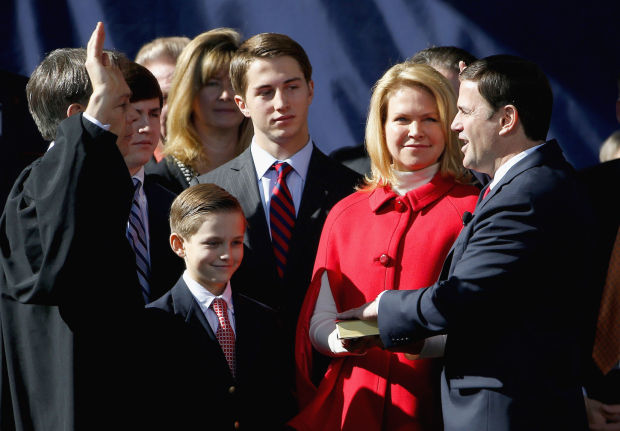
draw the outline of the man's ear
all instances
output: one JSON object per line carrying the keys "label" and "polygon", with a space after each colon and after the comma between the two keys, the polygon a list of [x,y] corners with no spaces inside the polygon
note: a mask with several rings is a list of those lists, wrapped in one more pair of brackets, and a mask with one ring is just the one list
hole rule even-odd
{"label": "man's ear", "polygon": [[250,118],[250,112],[246,105],[244,99],[240,96],[235,94],[234,98],[235,102],[237,105],[239,109],[245,117]]}
{"label": "man's ear", "polygon": [[514,105],[507,105],[502,108],[503,112],[500,118],[500,128],[499,135],[504,136],[510,133],[516,129],[519,121],[519,115],[517,110]]}
{"label": "man's ear", "polygon": [[313,80],[309,80],[311,81],[308,81],[309,95],[310,101],[309,99],[309,103],[310,105],[313,99],[314,91],[314,85]]}
{"label": "man's ear", "polygon": [[81,104],[77,103],[72,103],[67,109],[66,115],[69,117],[80,112],[84,112],[85,111],[85,107]]}
{"label": "man's ear", "polygon": [[185,252],[183,239],[179,234],[172,232],[169,238],[170,244],[170,245],[175,254],[177,254],[179,257],[184,258],[185,256]]}

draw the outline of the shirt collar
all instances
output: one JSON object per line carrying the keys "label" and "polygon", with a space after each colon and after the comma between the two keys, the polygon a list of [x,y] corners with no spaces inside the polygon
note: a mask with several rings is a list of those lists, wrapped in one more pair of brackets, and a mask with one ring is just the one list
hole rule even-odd
{"label": "shirt collar", "polygon": [[514,156],[507,161],[499,167],[494,176],[491,182],[488,187],[489,189],[493,189],[506,174],[509,170],[513,166],[526,157],[531,154],[543,145],[544,143],[527,149]]}
{"label": "shirt collar", "polygon": [[[313,147],[311,139],[310,137],[305,146],[289,158],[285,160],[278,160],[283,162],[287,162],[300,177],[305,180],[308,170]],[[263,177],[270,169],[274,162],[279,161],[258,145],[253,137],[250,148],[256,171],[259,179]]]}
{"label": "shirt collar", "polygon": [[137,173],[133,175],[131,179],[136,178],[140,181],[142,185],[144,185],[144,181],[145,173],[144,166],[142,166]]}
{"label": "shirt collar", "polygon": [[183,274],[183,279],[196,300],[205,310],[209,308],[213,300],[217,297],[224,299],[230,311],[234,313],[234,309],[232,299],[232,292],[230,282],[229,280],[224,291],[219,297],[210,292],[199,283],[193,279],[187,270]]}

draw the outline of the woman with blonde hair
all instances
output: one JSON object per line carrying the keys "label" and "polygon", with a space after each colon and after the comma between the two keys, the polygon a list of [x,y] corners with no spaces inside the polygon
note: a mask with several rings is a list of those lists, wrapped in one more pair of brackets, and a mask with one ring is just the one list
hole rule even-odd
{"label": "woman with blonde hair", "polygon": [[229,28],[218,28],[196,36],[183,50],[178,58],[168,99],[167,140],[164,150],[165,157],[163,161],[150,168],[146,173],[158,175],[162,184],[174,192],[179,193],[186,188],[193,177],[210,171],[240,154],[249,144],[253,135],[251,123],[237,108],[229,76],[229,65],[231,59],[242,41],[239,32]]}
{"label": "woman with blonde hair", "polygon": [[[456,134],[449,129],[456,112],[455,93],[449,81],[428,65],[405,62],[391,67],[375,85],[368,114],[365,143],[371,162],[371,173],[361,189],[339,202],[330,212],[323,229],[312,280],[305,299],[297,328],[296,357],[300,414],[288,424],[300,430],[396,429],[401,430],[441,430],[441,412],[439,398],[439,365],[430,357],[442,355],[443,337],[425,343],[418,356],[409,356],[353,343],[347,344],[337,337],[335,313],[367,303],[385,289],[418,289],[435,283],[450,248],[463,226],[463,214],[474,209],[479,190],[470,184],[470,175],[462,165],[462,155]],[[313,355],[317,352],[332,359],[318,386],[314,380]]]}

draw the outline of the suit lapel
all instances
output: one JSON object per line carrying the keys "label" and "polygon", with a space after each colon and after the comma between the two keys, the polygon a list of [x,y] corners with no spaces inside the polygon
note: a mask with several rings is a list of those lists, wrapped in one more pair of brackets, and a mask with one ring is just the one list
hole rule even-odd
{"label": "suit lapel", "polygon": [[231,175],[232,189],[240,202],[249,225],[245,237],[245,244],[257,257],[265,262],[266,268],[275,268],[275,260],[271,246],[271,240],[261,198],[256,172],[251,154],[250,147],[239,156],[236,163],[231,165]]}
{"label": "suit lapel", "polygon": [[211,340],[217,343],[217,339],[215,334],[211,328],[203,313],[183,279],[181,278],[177,284],[171,291],[175,309],[174,308],[175,314],[182,316],[187,324],[194,329],[200,328],[207,332]]}
{"label": "suit lapel", "polygon": [[555,159],[562,158],[561,150],[555,139],[550,141],[511,167],[501,180],[495,185],[484,200],[478,202],[472,219],[462,230],[450,251],[442,269],[440,278],[445,279],[459,260],[463,253],[472,234],[477,220],[477,216],[481,211],[501,190],[504,186],[508,184],[516,177],[531,168],[545,163],[550,160]]}
{"label": "suit lapel", "polygon": [[326,197],[329,190],[328,186],[323,167],[325,155],[313,145],[313,149],[304,186],[299,212],[297,219],[302,222],[302,226],[307,221],[317,219],[320,215],[321,209],[326,201]]}
{"label": "suit lapel", "polygon": [[504,186],[512,181],[517,176],[531,168],[545,163],[547,159],[561,157],[561,150],[556,140],[550,140],[550,141],[511,167],[501,180],[497,183],[482,202],[479,202],[476,208],[477,212],[485,206],[495,195],[499,193]]}

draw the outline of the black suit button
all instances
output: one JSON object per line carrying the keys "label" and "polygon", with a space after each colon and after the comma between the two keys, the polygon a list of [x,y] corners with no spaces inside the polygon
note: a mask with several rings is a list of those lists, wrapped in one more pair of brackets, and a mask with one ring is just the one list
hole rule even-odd
{"label": "black suit button", "polygon": [[235,386],[230,386],[228,389],[228,393],[232,395],[233,394],[234,394],[236,390]]}

